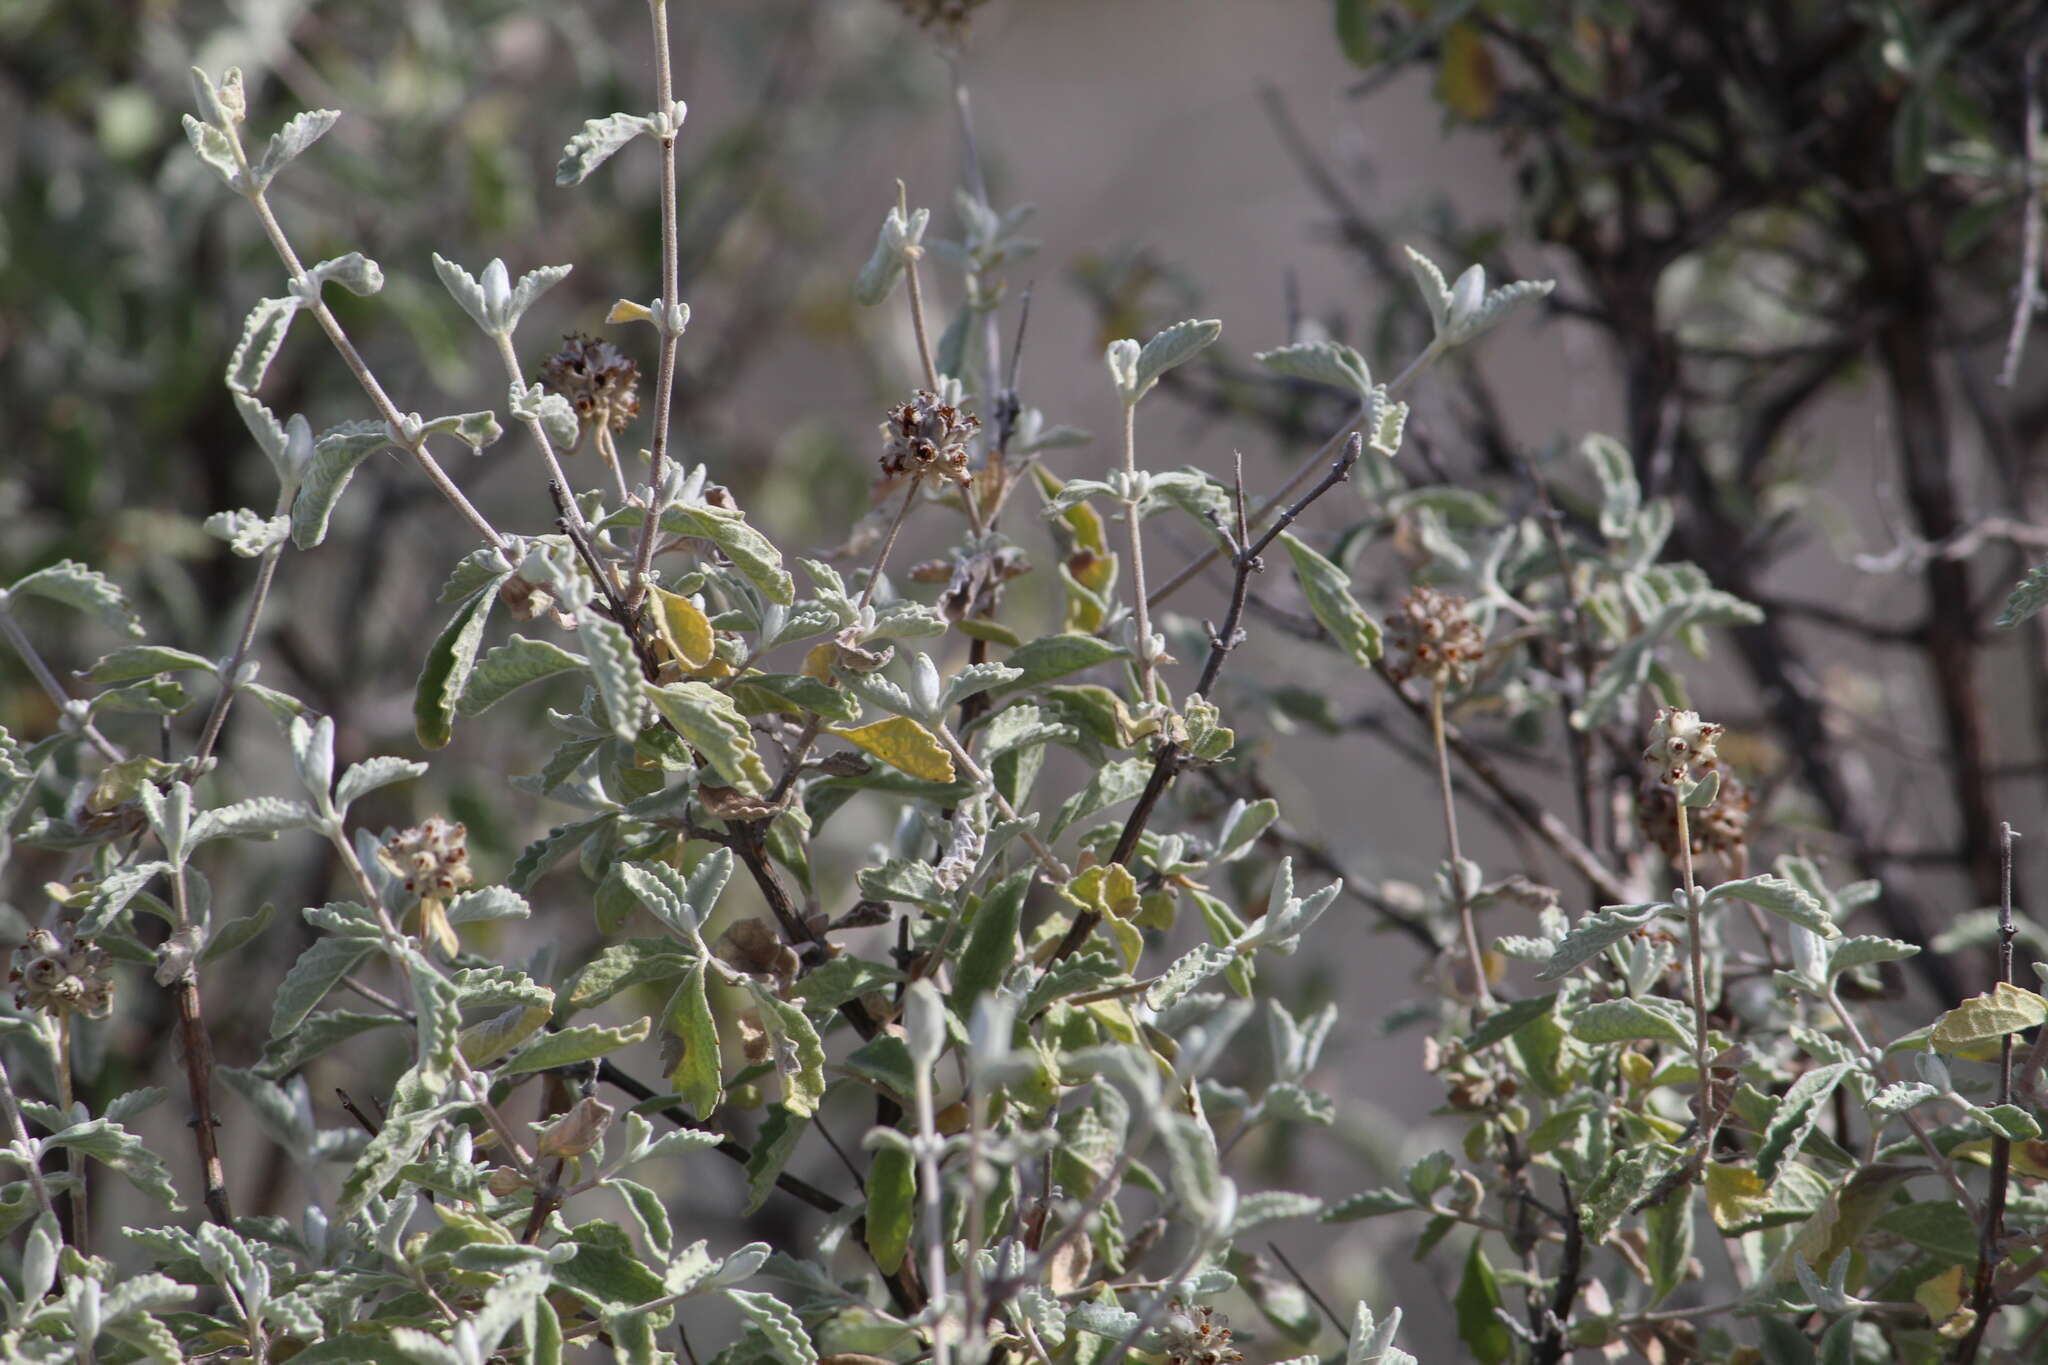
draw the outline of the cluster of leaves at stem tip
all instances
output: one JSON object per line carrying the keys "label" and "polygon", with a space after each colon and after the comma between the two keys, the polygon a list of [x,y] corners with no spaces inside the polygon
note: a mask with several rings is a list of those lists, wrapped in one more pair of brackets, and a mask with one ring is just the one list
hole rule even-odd
{"label": "cluster of leaves at stem tip", "polygon": [[[55,851],[71,866],[20,954],[4,1029],[1,1225],[20,1248],[0,1296],[0,1354],[24,1362],[218,1359],[443,1362],[672,1359],[701,1308],[727,1337],[696,1343],[722,1365],[985,1359],[1070,1363],[1401,1362],[1399,1308],[1334,1315],[1252,1243],[1270,1223],[1410,1215],[1419,1255],[1454,1239],[1463,1265],[1448,1317],[1472,1359],[1932,1359],[2042,1311],[2020,1301],[2048,1236],[2036,1055],[2014,1070],[2013,1039],[2048,1020],[2048,1000],[2009,981],[1889,1040],[1850,1004],[1917,946],[1841,927],[1879,888],[1837,885],[1798,855],[1747,875],[1748,801],[1686,697],[1680,659],[1758,611],[1663,554],[1673,512],[1638,486],[1629,453],[1602,437],[1551,457],[1544,479],[1593,489],[1576,530],[1401,471],[1407,384],[1550,286],[1444,274],[1410,252],[1433,336],[1390,384],[1349,344],[1298,336],[1257,356],[1282,381],[1337,389],[1355,408],[1320,456],[1267,498],[1202,470],[1146,468],[1136,418],[1160,381],[1219,341],[1221,323],[1191,319],[1107,348],[1121,450],[1063,481],[1042,456],[1089,439],[1018,402],[996,327],[1029,212],[962,190],[959,241],[925,243],[932,215],[899,199],[851,290],[867,306],[908,305],[921,369],[885,422],[874,508],[835,563],[787,557],[712,475],[671,459],[668,397],[690,310],[679,298],[620,299],[609,323],[649,326],[658,355],[651,450],[619,453],[636,367],[595,342],[532,382],[519,324],[568,266],[433,269],[506,368],[506,413],[402,411],[323,300],[329,283],[370,298],[385,275],[359,252],[303,266],[267,193],[339,116],[301,113],[257,147],[240,73],[196,77],[191,148],[258,217],[281,263],[281,293],[255,303],[225,380],[279,487],[273,511],[223,510],[206,527],[256,567],[245,627],[224,659],[153,642],[114,580],[67,560],[0,592],[0,622],[59,710],[51,735],[0,739],[0,847]],[[332,719],[259,679],[253,655],[273,572],[309,571],[357,466],[392,449],[447,500],[453,557],[413,702],[418,746],[432,751],[518,694],[544,696],[553,752],[506,800],[558,821],[504,869],[472,866],[461,826],[438,816],[384,831],[358,817],[429,766],[396,754],[337,765]],[[1349,887],[1268,796],[1235,793],[1248,751],[1226,720],[1229,654],[1267,622],[1246,603],[1273,547],[1284,549],[1301,651],[1398,696],[1443,762],[1448,852],[1433,892]],[[1357,1124],[1321,1085],[1338,1008],[1292,1009],[1278,959],[1371,921],[1419,940],[1441,988],[1393,1022],[1423,1025],[1461,1144],[1415,1154],[1387,1184],[1342,1198],[1240,1184],[1225,1159],[1239,1144]],[[1448,755],[1476,761],[1446,712],[1642,743],[1643,857],[1608,868],[1540,811],[1522,816],[1608,904],[1576,917],[1528,875],[1489,875],[1460,853]],[[72,1095],[86,1037],[126,993],[175,999],[185,1093],[140,1088],[93,1107]],[[246,1066],[214,1065],[204,988],[294,931],[312,935],[277,988],[268,1037]],[[364,414],[323,430],[265,405],[265,373],[293,328],[318,329],[362,387]],[[1200,537],[1231,604],[1219,626],[1155,611],[1143,527],[1159,516]],[[720,1244],[677,1225],[677,1189],[727,1179],[746,1212],[794,1200],[815,1218],[801,1242]],[[663,87],[651,112],[591,119],[561,155],[564,186],[626,153],[672,160],[688,111]],[[279,838],[326,850],[339,896],[281,916],[218,846]],[[464,496],[441,456],[524,443],[544,529],[501,530]],[[240,1163],[271,1142],[315,1191],[298,1217],[234,1215],[223,1147]],[[594,953],[501,960],[546,879],[594,916]],[[281,736],[293,779],[282,792],[235,793],[214,751],[231,715]],[[38,602],[127,638],[69,686],[40,662]],[[1375,619],[1351,586],[1359,546],[1398,529],[1420,586]],[[832,1110],[864,1124],[857,1183],[836,1194],[790,1171]],[[89,1244],[89,1193],[120,1183],[187,1219]],[[317,1101],[307,1070],[349,1052],[382,1070],[371,1105]],[[1326,553],[1296,516],[1355,474],[1366,517]],[[814,855],[856,809],[892,830],[848,879]],[[1052,554],[1051,622],[1006,619],[1003,586]],[[952,536],[943,558],[892,576],[896,532],[911,515]],[[933,257],[957,276],[957,310],[931,341],[920,265]],[[152,1148],[136,1122],[155,1105],[192,1110],[192,1151]],[[594,442],[613,486],[576,489],[563,462]],[[1568,671],[1504,637],[1572,636]],[[1305,703],[1242,684],[1253,717]],[[149,734],[189,732],[185,750],[151,755]]]}

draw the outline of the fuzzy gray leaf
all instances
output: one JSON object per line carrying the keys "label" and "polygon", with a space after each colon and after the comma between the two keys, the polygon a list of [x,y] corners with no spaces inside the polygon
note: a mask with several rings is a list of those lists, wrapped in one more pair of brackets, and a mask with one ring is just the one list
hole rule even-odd
{"label": "fuzzy gray leaf", "polygon": [[556,184],[562,186],[578,184],[630,141],[651,131],[652,123],[648,117],[616,113],[603,118],[586,121],[582,130],[571,139],[565,147],[556,170]]}
{"label": "fuzzy gray leaf", "polygon": [[1299,342],[1255,354],[1255,359],[1277,373],[1290,377],[1342,388],[1364,399],[1374,392],[1369,365],[1353,347],[1334,341],[1322,340]]}
{"label": "fuzzy gray leaf", "polygon": [[393,443],[385,423],[371,420],[345,423],[322,433],[315,442],[313,458],[304,470],[291,510],[293,543],[302,550],[317,547],[326,537],[331,513],[357,467],[371,454]]}
{"label": "fuzzy gray leaf", "polygon": [[277,173],[331,129],[340,117],[339,111],[322,109],[304,111],[290,120],[269,138],[266,148],[253,169],[253,178],[258,189],[266,187]]}

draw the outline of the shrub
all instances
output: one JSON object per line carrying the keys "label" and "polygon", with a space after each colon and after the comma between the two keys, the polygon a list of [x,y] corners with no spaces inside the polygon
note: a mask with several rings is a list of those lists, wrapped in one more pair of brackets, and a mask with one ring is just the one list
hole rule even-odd
{"label": "shrub", "polygon": [[[1106,348],[1122,424],[1099,477],[1057,478],[1041,455],[1087,438],[1021,404],[1004,282],[1032,245],[972,175],[949,243],[901,193],[851,289],[863,305],[908,309],[921,367],[881,425],[874,507],[835,564],[786,555],[708,470],[676,459],[674,373],[691,314],[678,295],[675,146],[688,112],[670,85],[666,9],[654,0],[652,112],[593,118],[566,144],[556,178],[578,185],[615,156],[655,157],[664,191],[660,293],[614,304],[609,325],[653,330],[651,377],[613,341],[576,336],[539,364],[521,349],[521,318],[570,269],[433,261],[438,280],[504,368],[504,412],[404,412],[330,307],[328,286],[374,298],[385,275],[359,252],[304,265],[268,195],[339,117],[309,110],[261,138],[238,72],[196,73],[191,149],[253,213],[285,268],[285,291],[256,302],[226,368],[230,397],[277,478],[272,510],[221,510],[206,527],[252,565],[252,589],[226,658],[153,642],[116,581],[65,559],[0,594],[0,624],[61,718],[33,742],[0,734],[0,809],[10,841],[66,867],[17,956],[0,1094],[16,1181],[0,1190],[0,1224],[20,1242],[0,1333],[9,1360],[554,1361],[599,1348],[638,1363],[714,1347],[724,1365],[995,1360],[1226,1365],[1244,1358],[1400,1362],[1398,1308],[1336,1314],[1249,1235],[1280,1219],[1412,1216],[1420,1253],[1456,1241],[1455,1332],[1473,1359],[1927,1360],[1975,1356],[1993,1331],[2031,1351],[2048,1317],[2026,1297],[2048,1240],[2038,1108],[2048,1000],[2014,983],[2009,827],[1995,986],[1889,1038],[1866,1004],[1922,945],[1848,929],[1880,892],[1795,851],[1750,870],[1766,810],[1686,695],[1681,656],[1765,613],[1668,549],[1677,513],[1622,444],[1596,435],[1536,472],[1527,507],[1406,473],[1404,392],[1550,287],[1406,257],[1429,334],[1392,381],[1329,336],[1288,337],[1256,360],[1345,404],[1322,449],[1274,492],[1142,458],[1138,417],[1159,384],[1211,352],[1222,324],[1193,318]],[[308,571],[362,462],[395,450],[446,503],[446,623],[425,648],[411,707],[420,750],[448,750],[459,729],[543,723],[553,754],[516,791],[575,810],[491,880],[449,812],[382,829],[375,813],[429,764],[394,753],[342,761],[333,716],[257,679],[254,654],[278,572]],[[1283,630],[1385,691],[1432,759],[1446,855],[1430,892],[1361,885],[1256,787],[1226,673],[1253,630]],[[1321,1067],[1337,1008],[1292,1009],[1276,962],[1323,938],[1337,902],[1424,949],[1439,989],[1411,1011],[1463,1140],[1348,1198],[1241,1186],[1226,1159],[1250,1134],[1336,1126]],[[277,839],[331,858],[253,1066],[216,1066],[208,1012],[293,931],[240,842]],[[175,1020],[193,1150],[160,1152],[139,1126],[164,1089],[110,1090],[108,1016],[156,990]],[[695,1151],[719,1154],[748,1213],[787,1199],[819,1216],[807,1230],[741,1246],[677,1226],[674,1174]],[[323,333],[361,389],[369,414],[322,431],[265,403],[268,368],[292,328]],[[493,524],[439,461],[504,441],[530,446],[554,519],[521,533]],[[1581,802],[1576,827],[1522,788],[1471,733],[1495,715],[1526,736],[1561,729]],[[1466,856],[1459,809],[1476,800],[1536,841],[1590,893],[1583,900]],[[236,1215],[227,1167],[268,1142],[305,1167],[317,1196],[299,1218]],[[46,602],[132,640],[101,656],[75,699],[30,634]],[[580,961],[511,953],[545,877],[560,905],[588,903],[600,946]],[[233,791],[219,743],[266,712],[283,742],[283,791]],[[1348,568],[1364,537],[1387,530],[1411,547],[1413,586],[1369,614]],[[196,1194],[205,1219],[96,1237],[91,1206],[120,1182],[174,1210]],[[1058,628],[1035,631],[1005,612],[1005,587],[1051,551]],[[1619,754],[1634,825],[1591,834],[1596,744]],[[1354,480],[1370,516],[1325,552],[1300,514]],[[1167,578],[1144,542],[1152,518],[1183,519],[1209,548]],[[815,1129],[859,1188],[843,1200],[788,1169]],[[1226,591],[1213,625],[1168,615],[1163,604],[1213,564]],[[890,572],[909,518],[949,529],[945,556]],[[931,259],[958,276],[959,309],[943,332],[927,323]],[[316,1107],[307,1073],[345,1060],[364,1097]],[[827,1106],[868,1123],[856,1158],[825,1131]],[[1214,1304],[1242,1296],[1270,1331],[1235,1336]],[[972,5],[909,7],[952,42]],[[858,821],[887,835],[841,870]],[[1256,1015],[1263,1064],[1231,1057]],[[1283,567],[1301,609],[1265,601]],[[493,775],[491,749],[440,760]],[[644,416],[648,450],[619,444]]]}

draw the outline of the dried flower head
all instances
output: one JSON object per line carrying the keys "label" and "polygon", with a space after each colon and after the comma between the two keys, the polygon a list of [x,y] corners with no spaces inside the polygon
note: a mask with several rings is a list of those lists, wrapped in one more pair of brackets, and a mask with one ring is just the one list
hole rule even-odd
{"label": "dried flower head", "polygon": [[755,918],[742,918],[731,923],[718,940],[716,951],[722,961],[751,975],[767,977],[778,983],[786,983],[794,979],[801,966],[798,956],[765,921]]}
{"label": "dried flower head", "polygon": [[536,1145],[536,1154],[541,1157],[568,1158],[584,1155],[597,1145],[608,1128],[615,1113],[614,1108],[592,1097],[584,1097],[564,1113],[554,1119],[540,1135]]}
{"label": "dried flower head", "polygon": [[578,334],[569,334],[563,347],[545,362],[540,381],[547,390],[568,400],[586,429],[603,424],[614,432],[622,431],[639,413],[637,365],[609,342]]}
{"label": "dried flower head", "polygon": [[1466,598],[1442,594],[1428,587],[1414,587],[1404,597],[1386,626],[1388,672],[1399,682],[1414,676],[1445,687],[1469,683],[1473,666],[1484,656],[1484,642],[1478,627],[1466,614]]}
{"label": "dried flower head", "polygon": [[69,925],[60,934],[41,929],[31,931],[25,943],[16,952],[17,965],[10,970],[9,979],[15,986],[16,1007],[54,1015],[80,1014],[93,1019],[106,1018],[112,1009],[112,980],[107,970],[109,956],[95,942],[73,938]]}
{"label": "dried flower head", "polygon": [[1232,1334],[1227,1318],[1207,1306],[1188,1307],[1177,1299],[1172,1302],[1160,1328],[1161,1344],[1168,1365],[1237,1365],[1244,1357],[1231,1343]]}
{"label": "dried flower head", "polygon": [[1724,731],[1721,725],[1702,721],[1697,712],[1660,708],[1653,719],[1649,741],[1642,758],[1653,780],[1669,787],[1677,788],[1691,780],[1694,765],[1710,765],[1715,757],[1715,742]]}
{"label": "dried flower head", "polygon": [[[1710,760],[1700,765],[1703,778],[1706,771],[1720,771],[1720,783],[1713,802],[1705,807],[1689,810],[1687,825],[1693,857],[1718,856],[1729,877],[1742,877],[1747,865],[1747,841],[1755,795],[1743,781]],[[1647,840],[1660,849],[1674,866],[1679,861],[1676,790],[1653,775],[1645,778],[1638,799],[1638,824]]]}
{"label": "dried flower head", "polygon": [[988,0],[899,0],[899,7],[922,27],[935,31],[944,39],[956,42],[964,37],[973,12]]}
{"label": "dried flower head", "polygon": [[401,880],[406,890],[420,900],[445,901],[473,883],[474,873],[468,861],[465,825],[436,817],[386,837],[379,851],[380,860]]}
{"label": "dried flower head", "polygon": [[963,482],[968,478],[967,445],[979,427],[979,419],[973,413],[965,413],[926,390],[919,390],[912,401],[891,409],[880,429],[886,447],[879,461],[883,474],[890,477],[906,474],[933,475]]}

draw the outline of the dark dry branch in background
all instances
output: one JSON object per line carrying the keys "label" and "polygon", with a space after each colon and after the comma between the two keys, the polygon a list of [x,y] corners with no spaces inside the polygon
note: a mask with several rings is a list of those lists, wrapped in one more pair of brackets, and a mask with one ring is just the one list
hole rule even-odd
{"label": "dark dry branch in background", "polygon": [[[1233,569],[1231,596],[1222,624],[1209,631],[1210,649],[1193,692],[1208,698],[1228,657],[1244,638],[1242,624],[1252,576],[1264,568],[1260,557],[1308,506],[1347,478],[1362,454],[1363,439],[1354,432],[1324,477],[1287,506],[1258,539],[1252,541],[1240,460],[1234,492],[1235,527],[1215,529],[1224,536]],[[1158,804],[1187,760],[1179,744],[1170,738],[1162,741],[1146,784],[1119,835],[1109,861],[1119,865],[1129,864]],[[1100,912],[1082,909],[1056,947],[1050,961],[1057,961],[1076,952],[1100,924]]]}

